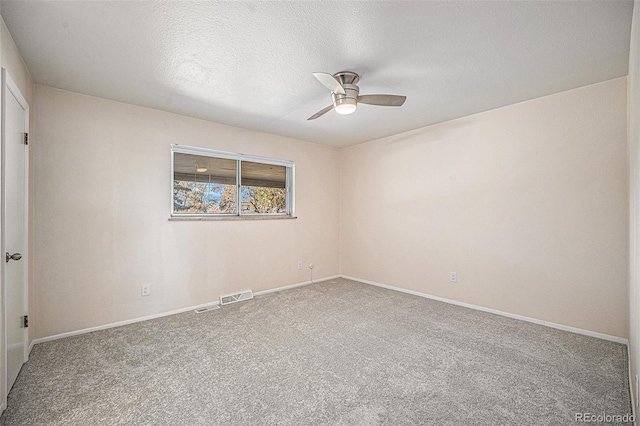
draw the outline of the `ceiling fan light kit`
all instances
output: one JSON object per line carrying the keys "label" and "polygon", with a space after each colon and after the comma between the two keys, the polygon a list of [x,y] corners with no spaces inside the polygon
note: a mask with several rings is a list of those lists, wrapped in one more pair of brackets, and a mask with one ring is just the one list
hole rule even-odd
{"label": "ceiling fan light kit", "polygon": [[352,113],[356,111],[357,107],[357,103],[355,101],[347,102],[350,101],[346,99],[340,101],[334,102],[334,108],[336,112],[337,113],[341,115],[347,115]]}
{"label": "ceiling fan light kit", "polygon": [[344,115],[350,114],[356,111],[359,102],[372,105],[383,106],[402,106],[406,100],[406,96],[392,95],[359,95],[359,88],[356,83],[359,81],[359,74],[349,71],[343,71],[332,75],[328,73],[312,73],[325,87],[327,87],[331,92],[333,104],[325,108],[308,118],[308,120],[316,119],[334,108],[337,114]]}

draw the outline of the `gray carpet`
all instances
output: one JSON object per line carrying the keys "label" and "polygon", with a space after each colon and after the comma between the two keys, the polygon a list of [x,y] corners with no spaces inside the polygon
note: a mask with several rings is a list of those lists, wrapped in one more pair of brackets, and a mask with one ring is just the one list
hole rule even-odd
{"label": "gray carpet", "polygon": [[9,395],[8,408],[0,419],[1,425],[565,425],[574,424],[575,412],[622,414],[630,412],[626,346],[540,326],[341,279],[337,279],[255,298],[202,314],[186,313],[36,345]]}

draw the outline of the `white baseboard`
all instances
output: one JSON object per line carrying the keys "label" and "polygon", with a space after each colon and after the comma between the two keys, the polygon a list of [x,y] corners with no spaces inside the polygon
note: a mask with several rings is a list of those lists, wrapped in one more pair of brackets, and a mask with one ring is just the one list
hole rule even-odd
{"label": "white baseboard", "polygon": [[628,346],[628,340],[624,338],[586,330],[533,318],[497,310],[467,303],[428,294],[392,286],[358,278],[345,275],[341,275],[341,277],[347,279],[371,285],[422,297],[442,302],[477,310],[507,317],[541,325],[561,330],[614,342],[626,345]]}
{"label": "white baseboard", "polygon": [[[69,337],[88,333],[122,326],[163,317],[182,313],[212,305],[220,305],[219,300],[213,302],[201,304],[170,311],[122,321],[102,325],[73,331],[35,339],[31,343],[29,349],[29,353],[34,345],[37,344]],[[254,296],[258,296],[308,285],[312,283],[311,281],[304,282],[262,291],[254,293]],[[335,275],[316,279],[313,283],[341,277],[339,275]]]}
{"label": "white baseboard", "polygon": [[[507,317],[579,334],[628,345],[628,340],[624,338],[577,328],[493,309],[458,301],[415,291],[401,288],[345,275],[334,275],[316,279],[312,283],[338,278],[340,277],[367,284],[451,304]],[[212,305],[219,305],[219,300],[213,302],[192,306],[170,311],[151,315],[83,329],[35,339],[31,343],[29,347],[29,354],[35,344],[83,334],[126,325],[190,311]],[[300,287],[312,284],[311,280],[300,283],[261,291],[254,293],[254,296],[259,296],[271,293]]]}
{"label": "white baseboard", "polygon": [[273,289],[265,290],[258,292],[254,293],[254,296],[259,296],[271,293],[300,287],[323,281],[339,278],[342,277],[339,275],[330,276],[321,278],[312,281],[308,281],[296,284],[281,287]]}
{"label": "white baseboard", "polygon": [[131,319],[83,329],[72,331],[35,339],[32,343],[33,345],[69,337],[88,333],[122,326],[167,316],[186,312],[207,306],[219,304],[219,300],[217,301],[198,305],[179,309],[161,313]]}

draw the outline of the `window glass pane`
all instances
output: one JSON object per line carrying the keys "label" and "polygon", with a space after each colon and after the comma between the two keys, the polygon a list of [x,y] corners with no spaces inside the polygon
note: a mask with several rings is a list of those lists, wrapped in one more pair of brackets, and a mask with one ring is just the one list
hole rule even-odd
{"label": "window glass pane", "polygon": [[174,153],[173,203],[173,212],[179,214],[237,214],[236,191],[236,160],[179,153]]}
{"label": "window glass pane", "polygon": [[241,213],[286,213],[286,167],[252,162],[241,161]]}

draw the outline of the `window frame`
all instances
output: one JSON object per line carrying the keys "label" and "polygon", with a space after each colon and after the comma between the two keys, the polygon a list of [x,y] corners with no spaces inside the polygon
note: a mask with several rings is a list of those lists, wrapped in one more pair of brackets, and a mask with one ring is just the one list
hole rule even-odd
{"label": "window frame", "polygon": [[[170,218],[205,218],[209,217],[218,218],[229,218],[274,217],[295,217],[295,162],[287,160],[282,160],[271,158],[244,154],[176,144],[171,144],[171,158],[170,203]],[[175,161],[175,153],[204,156],[224,159],[228,159],[236,161],[236,213],[176,213],[174,210],[174,183],[175,173],[174,169]],[[242,213],[241,180],[241,173],[242,161],[279,166],[284,166],[286,171],[285,184],[285,203],[286,205],[284,213]]]}

